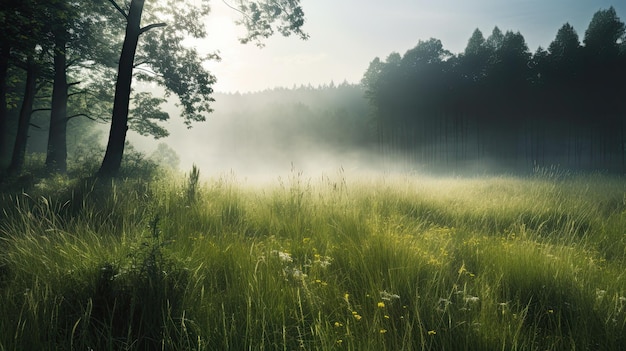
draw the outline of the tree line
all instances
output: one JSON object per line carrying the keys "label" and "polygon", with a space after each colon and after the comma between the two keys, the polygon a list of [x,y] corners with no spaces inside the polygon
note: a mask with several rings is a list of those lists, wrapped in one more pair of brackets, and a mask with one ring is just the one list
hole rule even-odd
{"label": "tree line", "polygon": [[613,7],[594,13],[581,43],[576,30],[567,22],[558,31],[555,38],[546,49],[540,47],[531,54],[522,33],[510,31],[503,32],[496,26],[487,39],[478,28],[472,33],[464,52],[455,55],[446,50],[439,39],[423,40],[403,55],[392,53],[384,61],[375,57],[361,80],[376,121],[377,142],[382,153],[410,164],[449,167],[461,167],[476,161],[492,161],[510,170],[524,170],[530,167],[558,165],[570,169],[597,169],[622,172],[626,169],[625,147],[626,89],[626,43],[625,26]]}
{"label": "tree line", "polygon": [[[211,110],[214,76],[202,66],[206,60],[219,59],[218,54],[200,55],[197,49],[182,45],[185,39],[206,37],[205,21],[210,9],[207,1],[149,0],[5,0],[0,7],[0,97],[0,174],[17,174],[22,170],[30,128],[39,128],[32,120],[33,115],[47,113],[49,118],[45,169],[51,173],[64,173],[67,169],[68,124],[75,120],[91,120],[110,124],[108,142],[98,176],[115,176],[119,170],[126,143],[126,133],[130,127],[142,134],[159,138],[167,135],[167,131],[158,123],[170,117],[160,107],[171,95],[178,101],[181,116],[187,125],[197,121],[203,121]],[[285,36],[294,34],[305,40],[308,36],[302,29],[305,15],[298,0],[239,1],[233,9],[242,15],[239,23],[247,29],[241,43],[253,42],[261,46],[263,40],[277,32]],[[133,87],[133,80],[159,85],[165,89],[165,96],[159,97]]]}

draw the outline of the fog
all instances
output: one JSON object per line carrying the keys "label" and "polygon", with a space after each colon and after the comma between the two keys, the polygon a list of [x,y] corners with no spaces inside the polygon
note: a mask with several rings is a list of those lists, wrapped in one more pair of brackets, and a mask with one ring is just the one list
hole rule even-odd
{"label": "fog", "polygon": [[378,155],[373,136],[372,117],[361,87],[345,83],[337,85],[331,83],[321,87],[300,87],[292,89],[274,89],[256,93],[242,94],[215,94],[214,112],[208,114],[206,122],[195,123],[188,129],[177,116],[177,109],[172,102],[165,107],[171,117],[165,125],[170,134],[167,138],[156,140],[130,132],[129,140],[134,147],[147,155],[153,153],[159,143],[166,143],[180,158],[179,169],[187,172],[195,163],[205,177],[217,177],[229,174],[250,181],[271,181],[296,171],[311,177],[340,172],[353,173],[386,172],[392,167],[388,159],[386,167]]}

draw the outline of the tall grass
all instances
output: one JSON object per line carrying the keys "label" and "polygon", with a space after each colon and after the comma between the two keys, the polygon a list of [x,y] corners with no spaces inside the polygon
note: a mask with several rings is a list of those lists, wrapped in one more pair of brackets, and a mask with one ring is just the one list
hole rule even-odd
{"label": "tall grass", "polygon": [[626,182],[621,178],[598,175],[551,177],[430,178],[417,176],[347,177],[343,173],[311,180],[296,172],[272,185],[254,186],[229,176],[202,182],[197,167],[187,176],[169,176],[157,181],[119,180],[103,183],[60,178],[44,181],[25,193],[4,193],[0,199],[0,350],[38,349],[149,350],[506,350],[621,349],[626,335],[626,281],[623,274],[626,261]]}

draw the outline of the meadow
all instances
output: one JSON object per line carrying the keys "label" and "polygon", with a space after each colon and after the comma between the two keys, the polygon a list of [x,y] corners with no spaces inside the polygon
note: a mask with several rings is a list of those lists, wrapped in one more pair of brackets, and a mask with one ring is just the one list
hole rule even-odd
{"label": "meadow", "polygon": [[480,350],[626,350],[626,181],[621,177],[597,174],[573,175],[546,172],[532,176],[436,177],[413,175],[356,176],[339,172],[311,179],[297,172],[260,187],[231,175],[203,180],[196,169],[184,175],[172,174],[148,180],[132,179],[108,181],[75,180],[59,177],[40,181],[23,191],[2,191],[0,202],[0,350]]}

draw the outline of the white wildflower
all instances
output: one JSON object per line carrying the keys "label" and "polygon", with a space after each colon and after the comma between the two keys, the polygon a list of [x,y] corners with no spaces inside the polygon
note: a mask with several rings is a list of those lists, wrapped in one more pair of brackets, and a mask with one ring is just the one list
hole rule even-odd
{"label": "white wildflower", "polygon": [[279,259],[283,262],[293,262],[293,259],[289,253],[281,251],[273,250],[272,253],[274,253],[278,255]]}
{"label": "white wildflower", "polygon": [[479,297],[470,295],[469,295],[464,298],[464,299],[466,303],[477,303],[479,301]]}
{"label": "white wildflower", "polygon": [[390,293],[386,291],[381,291],[380,294],[382,300],[385,300],[390,301],[394,299],[400,299],[400,297],[399,295]]}

